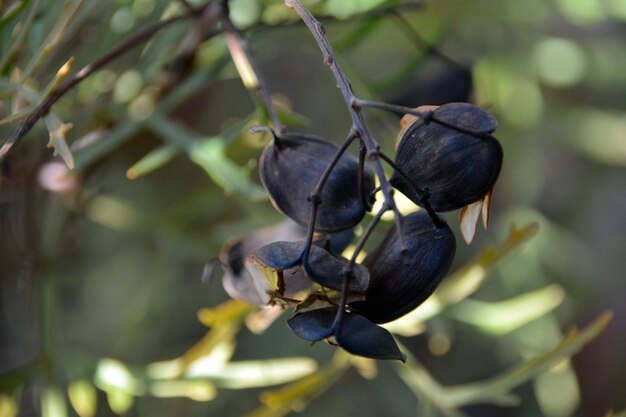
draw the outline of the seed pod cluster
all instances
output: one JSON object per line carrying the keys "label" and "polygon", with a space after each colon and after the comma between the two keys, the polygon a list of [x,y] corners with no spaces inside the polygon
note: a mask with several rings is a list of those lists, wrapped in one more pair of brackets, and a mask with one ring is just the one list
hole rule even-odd
{"label": "seed pod cluster", "polygon": [[453,103],[427,109],[423,118],[413,117],[405,124],[398,140],[393,177],[380,179],[404,194],[417,205],[427,209],[399,218],[383,240],[359,264],[355,259],[383,212],[376,214],[356,245],[356,253],[349,258],[342,256],[343,249],[354,239],[353,227],[360,223],[369,209],[375,185],[374,177],[365,165],[363,148],[359,159],[347,152],[349,141],[340,147],[321,138],[290,134],[276,135],[263,151],[260,164],[260,176],[274,206],[302,228],[301,233],[277,234],[253,245],[231,244],[224,253],[229,293],[254,303],[295,307],[296,314],[286,322],[295,335],[312,342],[324,340],[354,354],[371,358],[405,360],[392,335],[379,325],[398,319],[415,309],[432,294],[451,268],[456,251],[456,238],[444,218],[438,213],[462,209],[461,215],[476,221],[481,210],[485,219],[491,192],[502,166],[502,147],[491,135],[497,125],[495,119],[483,110],[465,103]]}

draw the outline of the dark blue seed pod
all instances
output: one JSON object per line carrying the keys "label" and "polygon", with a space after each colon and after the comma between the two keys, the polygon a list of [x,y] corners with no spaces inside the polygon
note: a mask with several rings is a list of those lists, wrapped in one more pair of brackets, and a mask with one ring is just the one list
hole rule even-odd
{"label": "dark blue seed pod", "polygon": [[390,180],[391,184],[414,202],[423,207],[422,195],[413,185],[429,192],[428,202],[435,211],[442,212],[459,209],[483,198],[493,187],[498,177],[502,164],[503,154],[501,146],[498,141],[489,135],[497,126],[495,119],[485,111],[466,103],[450,103],[437,108],[433,112],[434,118],[446,124],[481,133],[480,137],[459,131],[432,121],[426,123],[422,120],[418,120],[406,128],[399,142],[396,157],[396,164],[411,181],[395,172]]}
{"label": "dark blue seed pod", "polygon": [[[271,200],[275,207],[302,226],[307,226],[310,216],[311,204],[308,200],[325,169],[330,164],[339,148],[333,144],[317,138],[305,136],[287,135],[269,143],[263,151],[260,162],[260,174],[262,182],[270,195]],[[366,210],[359,188],[359,164],[357,159],[348,153],[344,153],[332,171],[321,193],[321,203],[318,208],[315,230],[319,232],[330,232],[348,229],[361,221]],[[363,179],[364,196],[368,196],[374,188],[374,178],[370,171],[365,170]]]}
{"label": "dark blue seed pod", "polygon": [[407,250],[403,253],[397,227],[393,227],[379,247],[363,262],[370,269],[370,281],[365,300],[351,303],[350,308],[376,323],[385,323],[396,319],[410,312],[430,296],[450,269],[455,254],[456,244],[454,235],[447,224],[436,228],[428,215],[423,212],[418,212],[405,217],[402,222],[403,234]]}
{"label": "dark blue seed pod", "polygon": [[[325,287],[337,290],[341,290],[344,280],[345,273],[349,263],[344,257],[336,257],[327,251],[317,246],[313,246],[310,253],[308,263],[303,264],[303,269],[308,277],[319,284]],[[356,263],[352,268],[352,276],[348,285],[348,290],[351,292],[364,293],[369,285],[369,273],[366,267]]]}
{"label": "dark blue seed pod", "polygon": [[332,343],[335,343],[347,351],[353,354],[374,359],[392,359],[406,361],[406,355],[401,352],[391,334],[385,329],[373,323],[366,318],[358,314],[345,312],[340,324],[335,330],[332,326],[337,312],[337,307],[313,310],[297,314],[287,322],[290,329],[300,337],[309,341],[317,341],[333,337]]}
{"label": "dark blue seed pod", "polygon": [[317,309],[295,314],[296,315],[287,321],[289,328],[299,337],[312,342],[319,341],[330,337],[333,333],[332,324],[337,312],[337,308],[332,307],[330,308]]}

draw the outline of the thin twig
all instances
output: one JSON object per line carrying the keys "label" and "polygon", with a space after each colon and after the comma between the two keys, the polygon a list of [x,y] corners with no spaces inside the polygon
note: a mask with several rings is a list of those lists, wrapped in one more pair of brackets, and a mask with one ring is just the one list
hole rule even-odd
{"label": "thin twig", "polygon": [[322,203],[321,194],[323,188],[332,171],[340,159],[347,149],[358,136],[352,130],[342,145],[336,152],[332,160],[325,169],[317,183],[315,188],[312,193],[308,198],[311,205],[310,218],[309,218],[306,242],[302,256],[302,260],[303,264],[308,264],[308,259],[311,247],[317,219],[317,214],[318,206]]}
{"label": "thin twig", "polygon": [[436,213],[430,204],[428,200],[429,194],[428,190],[423,189],[417,184],[398,166],[397,166],[393,160],[383,153],[379,152],[378,156],[382,159],[394,169],[409,185],[419,197],[422,204],[424,208],[437,228],[445,226],[446,224]]}
{"label": "thin twig", "polygon": [[341,323],[347,302],[349,283],[350,279],[354,277],[354,267],[357,258],[376,226],[380,221],[384,213],[390,209],[385,203],[370,222],[357,243],[348,265],[344,271],[344,275],[343,280],[340,299],[338,306],[338,310],[332,323],[331,328],[333,333],[338,329]]}
{"label": "thin twig", "polygon": [[98,59],[84,67],[72,77],[55,89],[37,105],[29,117],[24,120],[6,141],[0,150],[0,162],[4,161],[12,149],[33,127],[39,119],[48,113],[53,104],[86,78],[118,57],[142,44],[161,30],[176,22],[190,18],[195,16],[214,3],[211,2],[201,8],[192,10],[180,15],[174,16],[159,22],[150,24],[144,27],[114,47]]}
{"label": "thin twig", "polygon": [[435,57],[448,66],[465,71],[467,71],[467,67],[451,58],[445,54],[435,46],[431,44],[422,37],[409,22],[406,17],[394,9],[389,12],[396,18],[405,32],[418,47],[425,49],[427,54]]}
{"label": "thin twig", "polygon": [[[285,0],[285,4],[296,11],[303,21],[315,39],[324,57],[324,64],[330,68],[337,82],[338,87],[342,93],[352,120],[352,128],[357,134],[367,150],[367,158],[372,161],[376,174],[379,179],[385,202],[394,213],[394,217],[397,227],[402,231],[401,224],[402,222],[400,213],[393,199],[393,188],[387,178],[383,167],[377,156],[380,147],[371,134],[361,113],[359,107],[355,105],[357,98],[354,94],[350,82],[337,61],[332,48],[325,35],[325,28],[309,11],[299,0]],[[403,249],[405,246],[402,234],[400,234]]]}
{"label": "thin twig", "polygon": [[431,110],[426,111],[422,111],[409,107],[392,104],[381,102],[371,101],[355,98],[354,102],[354,106],[358,108],[368,107],[372,108],[376,108],[400,114],[410,114],[419,117],[426,123],[432,122],[465,134],[480,138],[490,138],[492,137],[488,132],[475,130],[452,124],[441,119]]}

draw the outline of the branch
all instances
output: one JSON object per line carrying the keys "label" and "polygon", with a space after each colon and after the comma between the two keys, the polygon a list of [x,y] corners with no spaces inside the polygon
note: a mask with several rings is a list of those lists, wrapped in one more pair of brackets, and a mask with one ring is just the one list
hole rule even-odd
{"label": "branch", "polygon": [[[159,22],[150,24],[144,27],[114,47],[98,59],[84,67],[71,78],[52,91],[36,106],[32,112],[11,135],[0,149],[0,163],[4,161],[13,148],[33,127],[39,119],[49,112],[50,108],[61,98],[68,92],[86,78],[112,61],[129,51],[142,44],[158,32],[176,22],[197,16],[202,13],[206,8],[218,3],[210,2],[208,4],[198,9],[193,9],[188,11],[181,15],[174,16]],[[215,12],[219,12],[219,8],[214,8]]]}
{"label": "branch", "polygon": [[[393,188],[387,178],[383,167],[378,157],[378,153],[380,146],[372,136],[367,126],[358,106],[355,106],[357,99],[353,92],[351,85],[347,77],[340,67],[336,59],[332,48],[325,35],[325,28],[302,4],[299,0],[285,0],[285,4],[296,11],[310,31],[317,43],[324,57],[324,64],[330,68],[337,82],[337,84],[343,96],[352,120],[352,128],[366,149],[367,158],[373,163],[376,174],[379,179],[385,202],[390,209],[394,212],[394,216],[398,230],[402,231],[402,218],[393,199]],[[404,249],[404,240],[401,245]]]}

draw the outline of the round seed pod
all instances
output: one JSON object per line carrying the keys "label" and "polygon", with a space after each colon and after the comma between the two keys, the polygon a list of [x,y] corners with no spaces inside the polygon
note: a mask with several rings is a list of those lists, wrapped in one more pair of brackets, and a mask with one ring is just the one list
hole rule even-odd
{"label": "round seed pod", "polygon": [[[308,225],[312,203],[307,199],[313,192],[326,167],[330,164],[339,148],[336,145],[314,137],[298,135],[287,135],[280,138],[276,138],[266,146],[261,156],[260,165],[260,177],[275,207],[302,226]],[[362,200],[359,188],[359,161],[347,152],[337,162],[321,192],[321,203],[318,208],[315,230],[319,232],[331,232],[347,229],[357,224],[365,215],[366,205]],[[374,188],[374,176],[366,169],[363,174],[363,195],[368,196]]]}
{"label": "round seed pod", "polygon": [[417,118],[414,123],[404,128],[397,149],[396,164],[411,181],[407,181],[402,175],[395,173],[390,180],[391,184],[414,202],[423,207],[422,195],[413,185],[429,192],[428,201],[435,211],[443,212],[459,209],[483,198],[493,187],[498,177],[502,165],[503,153],[501,146],[497,140],[489,135],[496,127],[497,123],[491,115],[479,108],[466,103],[451,103],[436,108],[433,112],[433,117],[443,123],[479,133],[480,137],[462,132],[433,121],[427,123]]}
{"label": "round seed pod", "polygon": [[349,304],[351,308],[375,323],[385,323],[396,319],[412,311],[430,296],[449,270],[455,254],[456,244],[454,234],[446,224],[436,228],[427,214],[421,211],[409,215],[403,219],[402,228],[407,251],[403,254],[398,229],[394,226],[379,247],[367,257],[364,263],[370,271],[370,284],[367,290],[365,300]]}

